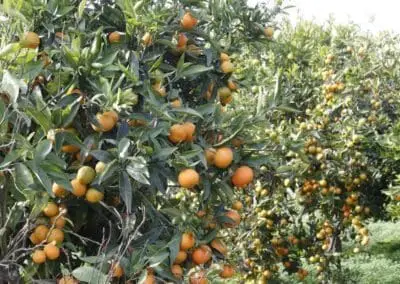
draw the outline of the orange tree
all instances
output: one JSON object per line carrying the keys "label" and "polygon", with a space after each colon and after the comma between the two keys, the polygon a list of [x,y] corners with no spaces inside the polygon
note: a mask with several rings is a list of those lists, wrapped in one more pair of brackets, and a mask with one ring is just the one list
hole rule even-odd
{"label": "orange tree", "polygon": [[236,63],[228,54],[251,42],[267,42],[270,36],[269,23],[281,8],[270,10],[263,6],[247,8],[245,1],[51,1],[8,1],[4,6],[10,25],[4,28],[10,35],[10,43],[3,42],[0,57],[2,72],[0,111],[1,140],[0,157],[1,184],[0,273],[10,282],[56,279],[61,283],[87,282],[91,283],[180,281],[184,278],[193,283],[207,283],[207,278],[215,280],[232,277],[235,272],[234,259],[229,260],[226,247],[219,231],[230,232],[241,222],[239,202],[230,208],[234,187],[246,188],[257,174],[248,162],[236,137],[242,130],[250,127],[257,118],[249,118],[243,113],[234,117],[224,112],[224,106],[231,102],[237,87],[232,75]]}
{"label": "orange tree", "polygon": [[[241,197],[246,203],[244,221],[238,240],[249,282],[257,280],[261,283],[278,281],[285,281],[280,277],[287,273],[296,275],[298,280],[308,280],[314,284],[317,277],[322,282],[331,281],[344,282],[339,272],[341,268],[340,259],[353,252],[342,248],[342,240],[353,240],[355,254],[369,242],[368,231],[365,226],[365,219],[370,216],[385,218],[383,207],[386,200],[382,193],[398,171],[397,157],[384,149],[385,141],[391,138],[392,151],[398,117],[398,65],[395,59],[398,53],[396,49],[397,38],[389,35],[367,36],[352,26],[331,26],[327,28],[304,22],[293,28],[284,25],[279,36],[256,58],[252,49],[238,67],[238,78],[242,84],[252,88],[252,96],[242,96],[252,106],[247,109],[255,116],[266,118],[256,131],[249,132],[251,138],[242,151],[258,150],[258,156],[265,156],[265,160],[259,159],[261,169],[254,194],[246,194]],[[315,276],[306,278],[311,270]],[[393,194],[398,189],[392,187]]]}

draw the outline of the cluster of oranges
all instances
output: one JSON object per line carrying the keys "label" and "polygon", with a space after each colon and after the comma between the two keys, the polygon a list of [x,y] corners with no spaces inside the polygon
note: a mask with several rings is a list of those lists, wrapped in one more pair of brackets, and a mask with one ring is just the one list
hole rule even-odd
{"label": "cluster of oranges", "polygon": [[321,159],[323,156],[323,148],[319,145],[318,140],[314,137],[310,137],[304,144],[304,152],[311,155],[316,156],[317,159]]}

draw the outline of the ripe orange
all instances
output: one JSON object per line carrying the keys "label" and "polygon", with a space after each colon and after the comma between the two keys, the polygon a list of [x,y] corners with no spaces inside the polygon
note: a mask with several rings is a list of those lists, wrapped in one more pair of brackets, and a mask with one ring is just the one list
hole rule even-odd
{"label": "ripe orange", "polygon": [[[225,106],[233,101],[233,97],[232,95],[224,98],[220,98],[220,102],[222,106]],[[221,110],[223,112],[225,111],[222,107]]]}
{"label": "ripe orange", "polygon": [[112,265],[113,277],[119,278],[123,276],[124,272],[124,270],[120,264],[118,263],[116,263]]}
{"label": "ripe orange", "polygon": [[180,250],[181,250],[185,251],[190,249],[193,247],[194,247],[196,239],[193,233],[191,232],[186,232],[188,233],[183,233],[182,236],[180,244]]}
{"label": "ripe orange", "polygon": [[79,281],[74,278],[71,276],[63,276],[63,277],[58,279],[57,282],[57,284],[79,284]]}
{"label": "ripe orange", "polygon": [[239,200],[235,201],[232,205],[232,209],[239,211],[243,208],[243,203],[240,201]]}
{"label": "ripe orange", "polygon": [[266,27],[264,30],[264,35],[268,38],[272,38],[274,33],[274,29],[271,27]]}
{"label": "ripe orange", "polygon": [[181,22],[181,27],[186,30],[190,30],[194,28],[197,24],[198,20],[194,17],[193,16],[190,12],[186,12],[184,16],[182,17]]}
{"label": "ripe orange", "polygon": [[[186,251],[182,250],[180,250],[177,255],[174,261],[174,264],[181,264],[187,259],[187,255]],[[194,247],[194,242],[193,245]]]}
{"label": "ripe orange", "polygon": [[192,122],[185,122],[183,125],[183,126],[185,129],[187,137],[186,136],[186,141],[190,142],[194,140],[193,134],[195,133],[196,127]]}
{"label": "ripe orange", "polygon": [[208,280],[207,278],[206,271],[204,270],[200,270],[200,271],[192,273],[189,278],[190,284],[208,284]]}
{"label": "ripe orange", "polygon": [[170,102],[171,107],[176,108],[180,108],[182,105],[182,101],[181,103],[180,99],[176,99]]}
{"label": "ripe orange", "polygon": [[229,167],[233,160],[233,152],[231,148],[227,147],[217,148],[214,160],[214,165],[219,168],[224,168],[222,169]]}
{"label": "ripe orange", "polygon": [[178,35],[178,39],[177,48],[180,49],[185,48],[188,41],[188,39],[184,33],[179,33]]}
{"label": "ripe orange", "polygon": [[221,62],[225,61],[229,61],[230,59],[229,55],[225,53],[221,53],[220,56],[220,60]]}
{"label": "ripe orange", "polygon": [[40,225],[36,227],[34,231],[34,234],[39,242],[40,242],[46,239],[46,237],[49,231],[49,228],[47,226],[43,225]]}
{"label": "ripe orange", "polygon": [[61,151],[65,153],[75,153],[79,151],[81,149],[78,146],[74,145],[64,145],[63,147],[62,145]]}
{"label": "ripe orange", "polygon": [[230,228],[232,228],[238,226],[240,224],[241,218],[238,212],[234,210],[230,210],[225,213],[225,216],[231,219],[232,219],[233,223],[224,223],[224,226]]}
{"label": "ripe orange", "polygon": [[195,186],[199,184],[200,178],[199,174],[194,170],[192,169],[185,169],[180,172],[178,176],[178,181],[180,186],[185,188],[190,189],[194,188]]}
{"label": "ripe orange", "polygon": [[171,271],[175,278],[181,279],[183,275],[183,270],[181,266],[176,264],[172,266]]}
{"label": "ripe orange", "polygon": [[32,233],[29,238],[32,243],[36,245],[40,243],[41,242],[38,238],[35,233]]}
{"label": "ripe orange", "polygon": [[171,126],[168,137],[171,142],[176,144],[184,141],[187,139],[187,128],[180,124],[173,124],[175,125]]}
{"label": "ripe orange", "polygon": [[223,266],[223,270],[219,273],[221,274],[219,274],[221,278],[230,278],[234,275],[235,271],[233,267],[231,266],[233,265],[226,264],[224,265]]}
{"label": "ripe orange", "polygon": [[228,251],[226,244],[220,239],[215,239],[210,243],[211,247],[223,255],[226,255]]}
{"label": "ripe orange", "polygon": [[54,241],[58,244],[62,243],[64,239],[64,232],[61,230],[57,228],[55,228],[51,230],[47,239],[48,242],[50,243]]}
{"label": "ripe orange", "polygon": [[100,161],[98,162],[97,163],[95,167],[95,171],[97,174],[101,173],[105,170],[106,164],[104,162]]}
{"label": "ripe orange", "polygon": [[207,164],[212,165],[213,165],[215,160],[216,150],[213,148],[209,148],[205,150],[205,156],[207,163]]}
{"label": "ripe orange", "polygon": [[86,193],[86,200],[91,203],[95,203],[99,202],[104,199],[104,194],[96,189],[94,188],[90,188]]}
{"label": "ripe orange", "polygon": [[109,111],[102,114],[100,113],[96,114],[96,118],[99,126],[94,125],[94,124],[91,125],[93,129],[97,132],[107,132],[114,128],[118,119],[118,115],[117,113],[113,111]]}
{"label": "ripe orange", "polygon": [[87,190],[87,186],[86,185],[81,183],[78,179],[73,179],[71,182],[72,187],[73,189],[72,194],[78,197],[81,197],[85,195]]}
{"label": "ripe orange", "polygon": [[66,220],[64,216],[55,216],[50,219],[50,223],[53,225],[54,224],[56,228],[61,229],[65,226],[66,222]]}
{"label": "ripe orange", "polygon": [[145,284],[156,284],[156,280],[154,275],[155,274],[151,273],[148,272],[147,276],[144,282],[142,283]]}
{"label": "ripe orange", "polygon": [[228,88],[232,91],[234,91],[238,89],[238,87],[236,83],[234,81],[230,80],[229,80],[227,83]]}
{"label": "ripe orange", "polygon": [[43,210],[44,215],[48,217],[52,217],[58,215],[59,211],[59,209],[57,205],[53,202],[48,202],[48,203],[44,209]]}
{"label": "ripe orange", "polygon": [[22,48],[26,48],[35,49],[39,46],[40,42],[40,39],[38,35],[34,32],[28,32],[24,34],[20,41],[20,45]]}
{"label": "ripe orange", "polygon": [[52,243],[50,243],[44,246],[44,251],[48,259],[53,260],[58,259],[60,255],[60,251],[58,247],[54,244]]}
{"label": "ripe orange", "polygon": [[148,32],[147,32],[143,35],[142,39],[142,43],[143,41],[144,46],[148,46],[152,44],[152,37],[150,33]]}
{"label": "ripe orange", "polygon": [[209,246],[205,245],[201,245],[201,246],[196,248],[192,253],[192,262],[198,265],[203,264],[207,262],[211,259],[212,253],[212,252]]}
{"label": "ripe orange", "polygon": [[237,168],[233,175],[231,179],[234,186],[238,187],[239,188],[243,188],[253,181],[254,175],[253,171],[250,167],[246,166],[242,166],[238,168]]}
{"label": "ripe orange", "polygon": [[33,262],[37,264],[41,264],[45,262],[46,260],[46,255],[44,251],[38,249],[33,252],[32,257]]}
{"label": "ripe orange", "polygon": [[220,66],[222,72],[226,74],[227,73],[232,73],[234,70],[234,65],[229,61],[223,61]]}
{"label": "ripe orange", "polygon": [[227,87],[222,87],[218,89],[218,96],[221,98],[219,99],[223,98],[227,98],[230,97],[232,93],[231,94],[231,90]]}
{"label": "ripe orange", "polygon": [[108,39],[111,44],[115,43],[119,43],[121,39],[121,34],[117,31],[113,31],[115,32],[111,32],[108,36]]}
{"label": "ripe orange", "polygon": [[165,87],[160,84],[162,84],[161,80],[160,82],[157,82],[152,85],[152,89],[159,95],[162,97],[165,97],[167,94]]}
{"label": "ripe orange", "polygon": [[52,187],[52,191],[56,197],[63,198],[67,196],[68,192],[69,191],[67,191],[61,186],[55,183],[53,183]]}

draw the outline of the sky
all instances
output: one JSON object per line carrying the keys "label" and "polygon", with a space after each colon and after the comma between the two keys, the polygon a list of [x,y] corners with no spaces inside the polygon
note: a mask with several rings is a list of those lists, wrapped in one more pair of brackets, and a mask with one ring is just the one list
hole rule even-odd
{"label": "sky", "polygon": [[[400,7],[400,0],[313,0],[284,0],[284,2],[295,6],[297,7],[290,9],[290,19],[295,23],[298,15],[299,15],[306,19],[313,20],[318,23],[322,23],[328,19],[331,14],[334,17],[338,23],[347,23],[351,21],[361,26],[363,30],[368,30],[372,32],[376,32],[384,30],[391,30],[400,33],[400,17],[399,13]],[[263,0],[249,0],[250,5],[261,1]]]}

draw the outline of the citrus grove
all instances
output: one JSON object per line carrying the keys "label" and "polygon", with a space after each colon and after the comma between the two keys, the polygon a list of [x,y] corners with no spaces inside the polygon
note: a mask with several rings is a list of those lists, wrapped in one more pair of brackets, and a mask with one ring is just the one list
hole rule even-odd
{"label": "citrus grove", "polygon": [[345,283],[349,280],[343,272],[343,260],[368,248],[371,236],[367,227],[371,220],[400,217],[399,162],[399,90],[398,37],[387,33],[376,35],[365,34],[355,26],[330,24],[326,27],[302,21],[295,27],[277,19],[287,9],[280,0],[270,5],[247,6],[247,1],[215,0],[211,1],[39,0],[6,0],[2,6],[6,25],[1,24],[0,59],[0,283],[228,283]]}

